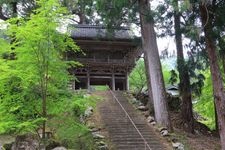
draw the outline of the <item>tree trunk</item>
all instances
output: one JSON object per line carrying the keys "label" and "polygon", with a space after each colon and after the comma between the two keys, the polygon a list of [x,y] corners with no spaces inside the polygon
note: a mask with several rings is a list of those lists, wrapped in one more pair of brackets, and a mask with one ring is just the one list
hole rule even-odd
{"label": "tree trunk", "polygon": [[194,131],[194,121],[192,107],[192,99],[190,85],[190,79],[187,66],[185,63],[183,52],[182,35],[181,28],[180,23],[181,25],[180,18],[180,14],[179,9],[178,0],[174,0],[175,7],[174,10],[175,10],[174,13],[175,31],[175,38],[177,53],[177,66],[179,74],[180,83],[179,84],[179,90],[182,101],[181,106],[181,116],[184,122],[184,126],[186,131],[193,133]]}
{"label": "tree trunk", "polygon": [[84,13],[85,12],[80,12],[79,15],[78,14],[80,21],[79,19],[79,24],[86,24],[86,19]]}
{"label": "tree trunk", "polygon": [[152,17],[150,18],[146,18],[150,16],[150,1],[148,0],[139,0],[140,17],[141,25],[142,41],[142,45],[144,52],[145,52],[148,63],[148,69],[150,76],[149,78],[151,83],[150,82],[152,89],[152,95],[154,106],[155,116],[156,120],[159,125],[167,127],[168,129],[172,129],[169,117],[168,109],[167,105],[165,88],[163,78],[159,56],[157,43],[156,40],[156,35],[154,29],[154,22]]}
{"label": "tree trunk", "polygon": [[149,108],[149,112],[150,114],[154,114],[154,109],[153,100],[152,91],[150,78],[150,74],[148,68],[148,64],[149,64],[147,59],[147,55],[145,51],[144,53],[144,59],[146,74],[146,78],[148,90],[148,103],[147,104]]}
{"label": "tree trunk", "polygon": [[85,7],[87,6],[84,5],[84,1],[80,1],[79,6],[80,4],[80,9],[78,14],[79,18],[79,24],[86,24],[86,20],[85,11]]}
{"label": "tree trunk", "polygon": [[209,9],[208,4],[200,4],[200,12],[202,24],[204,28],[205,37],[206,43],[206,47],[209,59],[210,69],[212,76],[213,90],[214,98],[216,106],[216,109],[218,117],[218,124],[220,137],[221,145],[221,149],[224,150],[225,150],[225,96],[223,82],[219,66],[218,61],[218,57],[216,52],[216,48],[214,40],[212,36],[213,31],[212,30],[212,14],[207,13],[209,12],[208,9]]}
{"label": "tree trunk", "polygon": [[218,122],[218,118],[216,104],[214,100],[214,106],[215,120],[215,132],[218,133],[219,131]]}
{"label": "tree trunk", "polygon": [[222,54],[222,62],[224,75],[225,77],[225,54]]}

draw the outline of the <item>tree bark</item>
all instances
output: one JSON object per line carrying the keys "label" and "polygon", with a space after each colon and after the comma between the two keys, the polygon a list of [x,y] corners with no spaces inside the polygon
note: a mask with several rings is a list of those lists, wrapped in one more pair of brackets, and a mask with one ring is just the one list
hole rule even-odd
{"label": "tree bark", "polygon": [[79,13],[78,11],[79,20],[79,24],[86,24],[86,20],[87,22],[85,14],[85,9],[86,5],[85,4],[85,0],[82,0],[81,2],[80,0],[78,4],[80,5]]}
{"label": "tree bark", "polygon": [[190,84],[190,79],[188,71],[188,66],[186,65],[183,53],[182,35],[181,28],[180,23],[181,25],[180,17],[180,13],[178,9],[179,9],[178,0],[174,0],[175,8],[174,7],[174,12],[175,32],[175,38],[177,53],[177,66],[179,74],[180,83],[179,84],[179,90],[182,101],[181,106],[181,116],[184,122],[184,126],[186,131],[193,133],[194,131],[194,121],[192,107],[192,98]]}
{"label": "tree bark", "polygon": [[214,100],[214,106],[215,120],[215,132],[218,133],[219,131],[218,122],[218,118],[216,104]]}
{"label": "tree bark", "polygon": [[148,68],[148,64],[149,64],[147,59],[147,55],[145,51],[144,53],[144,59],[146,74],[146,78],[148,90],[148,101],[147,105],[149,108],[149,112],[150,114],[154,114],[154,108],[153,101],[152,90],[150,78],[150,74]]}
{"label": "tree bark", "polygon": [[201,17],[202,25],[204,28],[205,37],[206,43],[206,48],[208,55],[210,67],[210,69],[212,76],[213,89],[214,99],[216,105],[216,109],[218,117],[218,124],[220,137],[221,145],[221,149],[224,150],[225,150],[225,96],[223,82],[219,66],[218,61],[218,57],[216,51],[216,46],[214,40],[212,36],[213,31],[212,30],[213,26],[212,25],[212,16],[211,12],[209,15],[209,7],[210,5],[206,3],[201,3],[199,9],[200,7],[200,13]]}
{"label": "tree bark", "polygon": [[224,75],[225,77],[225,54],[222,54],[222,62]]}
{"label": "tree bark", "polygon": [[148,0],[139,0],[139,9],[141,26],[142,40],[142,45],[144,52],[145,52],[148,63],[148,69],[150,76],[149,78],[151,83],[150,82],[152,89],[152,95],[154,106],[155,116],[156,120],[159,125],[167,127],[168,129],[172,129],[170,121],[169,116],[166,98],[166,93],[163,78],[160,60],[159,56],[157,43],[156,39],[156,35],[154,29],[154,22],[152,17],[148,17],[152,14],[148,14],[151,12],[150,5],[150,1]]}
{"label": "tree bark", "polygon": [[84,14],[84,12],[80,12],[78,16],[79,16],[79,24],[86,24],[86,18]]}

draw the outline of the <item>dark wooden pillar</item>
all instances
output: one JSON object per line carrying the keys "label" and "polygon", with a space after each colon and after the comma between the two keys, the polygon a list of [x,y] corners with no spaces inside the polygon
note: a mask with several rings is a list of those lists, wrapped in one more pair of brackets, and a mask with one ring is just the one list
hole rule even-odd
{"label": "dark wooden pillar", "polygon": [[90,74],[88,69],[87,74],[87,89],[89,92],[90,88]]}
{"label": "dark wooden pillar", "polygon": [[126,90],[129,91],[129,75],[127,71],[126,74]]}
{"label": "dark wooden pillar", "polygon": [[112,90],[115,91],[115,75],[113,71],[112,76]]}

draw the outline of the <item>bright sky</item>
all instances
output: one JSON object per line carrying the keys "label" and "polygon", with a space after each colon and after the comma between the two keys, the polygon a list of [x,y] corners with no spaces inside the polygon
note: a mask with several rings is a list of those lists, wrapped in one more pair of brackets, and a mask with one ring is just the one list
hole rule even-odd
{"label": "bright sky", "polygon": [[[163,50],[167,49],[169,53],[170,54],[174,54],[172,53],[176,52],[176,48],[174,40],[175,39],[170,37],[167,37],[163,38],[157,38],[157,43],[159,51],[160,54]],[[163,2],[163,0],[152,0],[151,3],[151,9],[154,10],[157,6],[159,4]],[[135,25],[132,25],[132,29],[135,35],[140,36],[141,34],[140,32],[140,28]],[[156,32],[158,31],[155,28]]]}
{"label": "bright sky", "polygon": [[[173,54],[174,52],[176,55],[176,48],[175,41],[174,37],[167,37],[163,38],[157,38],[157,43],[159,51],[160,54],[163,50],[167,49],[169,53],[169,54]],[[157,6],[158,4],[163,3],[164,0],[151,0],[151,9],[154,10]],[[184,45],[188,43],[189,41],[188,39],[184,38],[183,39],[183,45]],[[184,52],[184,56],[187,57],[187,49],[183,46]],[[157,30],[156,31],[157,33]]]}
{"label": "bright sky", "polygon": [[[169,37],[164,37],[166,38],[157,38],[157,41],[159,52],[162,53],[160,52],[164,50],[167,49],[169,53],[173,53],[177,50],[176,49],[175,43],[173,38]],[[151,3],[151,9],[154,10],[157,6],[158,4],[163,3],[163,0],[152,0]]]}

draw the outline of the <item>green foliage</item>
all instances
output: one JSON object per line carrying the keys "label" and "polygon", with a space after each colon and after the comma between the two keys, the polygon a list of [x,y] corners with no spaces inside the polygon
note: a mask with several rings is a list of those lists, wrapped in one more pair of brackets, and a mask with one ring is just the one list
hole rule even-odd
{"label": "green foliage", "polygon": [[96,99],[97,101],[98,99],[97,97],[93,97],[87,94],[88,95],[81,94],[83,95],[79,95],[75,96],[75,99],[77,99],[73,102],[72,107],[73,111],[75,115],[81,115],[87,108],[89,106],[95,107],[96,103]]}
{"label": "green foliage", "polygon": [[[68,83],[71,78],[68,74],[67,69],[72,64],[78,64],[75,62],[67,62],[63,60],[63,55],[67,50],[74,51],[78,50],[78,48],[68,34],[62,34],[55,30],[59,27],[61,19],[64,19],[63,15],[67,13],[65,8],[61,7],[57,0],[40,0],[36,2],[38,7],[31,15],[29,19],[17,18],[10,19],[8,22],[7,34],[7,38],[0,41],[3,45],[0,49],[1,58],[0,59],[0,83],[1,81],[0,90],[0,116],[5,116],[0,118],[0,133],[7,133],[5,132],[17,133],[33,131],[44,121],[51,115],[57,112],[57,110],[52,108],[53,104],[58,101],[71,98],[71,94],[67,90]],[[43,110],[44,112],[43,106],[46,106],[48,116],[44,115]],[[12,56],[10,57],[4,57],[6,56]]]}
{"label": "green foliage", "polygon": [[129,77],[129,81],[131,90],[136,93],[143,92],[141,91],[146,90],[147,86],[147,81],[146,77],[145,68],[144,60],[142,59],[140,59],[137,63],[135,67],[132,71]]}
{"label": "green foliage", "polygon": [[94,97],[83,93],[80,94],[77,94],[73,96],[74,97],[69,100],[65,100],[60,102],[56,102],[56,105],[53,107],[61,107],[60,111],[57,112],[48,122],[48,127],[49,127],[53,130],[54,134],[54,140],[59,141],[65,146],[71,149],[94,149],[94,145],[91,133],[84,123],[83,125],[80,121],[80,116],[84,115],[85,110],[90,106],[95,107],[96,103],[99,99],[98,97]]}
{"label": "green foliage", "polygon": [[169,82],[172,86],[173,85],[176,83],[177,83],[178,78],[177,80],[178,76],[176,71],[172,69],[170,72],[170,75]]}
{"label": "green foliage", "polygon": [[196,74],[194,79],[193,77],[192,79],[191,88],[193,92],[193,94],[197,95],[195,96],[200,96],[202,94],[202,90],[204,86],[204,84],[205,76],[203,74],[199,73],[200,74]]}
{"label": "green foliage", "polygon": [[172,85],[177,83],[178,81],[177,75],[178,73],[176,69],[175,68],[176,63],[176,59],[175,59],[172,57],[168,59],[163,59],[161,60],[162,68],[162,69],[164,80],[165,85],[172,84]]}
{"label": "green foliage", "polygon": [[164,79],[164,83],[167,84],[169,84],[170,83],[171,73],[168,66],[166,64],[162,63],[162,71]]}
{"label": "green foliage", "polygon": [[106,86],[100,86],[102,85],[98,86],[91,86],[95,89],[93,90],[100,91],[104,91],[109,90],[109,87],[105,85]]}
{"label": "green foliage", "polygon": [[137,18],[138,8],[137,1],[122,0],[110,0],[112,1],[104,0],[96,0],[96,6],[98,14],[101,16],[102,22],[108,26],[109,28],[112,27],[120,27],[126,25],[130,23],[136,23],[138,24],[140,22],[138,16]]}
{"label": "green foliage", "polygon": [[1,80],[0,91],[1,95],[0,104],[0,116],[2,116],[0,119],[0,134],[3,133],[21,133],[33,131],[43,120],[43,118],[39,115],[38,114],[38,107],[37,109],[38,104],[40,104],[36,99],[32,99],[35,97],[35,93],[31,91],[29,90],[31,89],[25,89],[22,85],[22,79],[12,75],[7,78],[0,78]]}
{"label": "green foliage", "polygon": [[194,109],[202,116],[207,120],[200,120],[201,122],[205,124],[211,129],[215,129],[215,111],[214,106],[213,91],[212,84],[211,75],[209,70],[208,70],[204,72],[204,74],[206,78],[205,82],[204,80],[205,85],[202,90],[202,92],[201,96],[195,98],[197,99],[195,104],[194,105]]}
{"label": "green foliage", "polygon": [[[137,93],[142,92],[142,91],[147,89],[147,82],[145,68],[145,64],[143,59],[140,59],[137,63],[135,67],[132,71],[129,77],[129,81],[131,90],[135,93]],[[172,79],[174,84],[175,83],[177,82],[177,78],[176,76],[177,74],[175,70],[171,69],[170,65],[169,67],[164,61],[162,64],[162,70],[165,84],[171,84]],[[171,70],[172,72],[174,74],[171,74]]]}
{"label": "green foliage", "polygon": [[[62,0],[62,4],[68,8],[68,9],[71,13],[76,15],[80,20],[75,22],[81,24],[85,23],[86,24],[96,24],[100,21],[96,18],[96,1],[90,0]],[[74,21],[77,19],[73,19]]]}
{"label": "green foliage", "polygon": [[67,115],[62,115],[64,116],[59,116],[54,120],[50,120],[50,123],[55,123],[49,126],[55,129],[55,140],[61,142],[63,146],[67,147],[71,149],[84,149],[82,150],[89,149],[94,149],[94,145],[91,133],[90,132],[84,125],[80,124],[78,124],[76,119],[73,118],[73,116]]}

